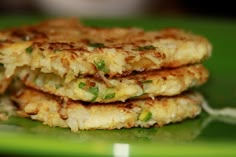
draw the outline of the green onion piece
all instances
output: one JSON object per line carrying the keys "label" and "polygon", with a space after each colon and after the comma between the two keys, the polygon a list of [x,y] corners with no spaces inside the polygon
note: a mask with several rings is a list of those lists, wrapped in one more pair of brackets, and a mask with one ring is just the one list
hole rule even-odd
{"label": "green onion piece", "polygon": [[2,63],[0,63],[0,67],[3,67],[5,65]]}
{"label": "green onion piece", "polygon": [[88,46],[96,48],[104,48],[106,46],[104,44],[100,43],[88,43]]}
{"label": "green onion piece", "polygon": [[30,46],[26,48],[25,51],[26,53],[31,54],[33,50],[33,48],[34,47]]}
{"label": "green onion piece", "polygon": [[145,80],[140,83],[146,84],[144,83],[152,83],[152,80]]}
{"label": "green onion piece", "polygon": [[58,52],[63,51],[59,49],[55,49],[53,52],[55,53]]}
{"label": "green onion piece", "polygon": [[105,95],[104,99],[106,100],[107,99],[111,99],[115,97],[115,93],[107,93],[109,94]]}
{"label": "green onion piece", "polygon": [[97,69],[106,73],[108,72],[108,69],[107,68],[104,60],[99,60],[101,61],[95,62],[94,63]]}
{"label": "green onion piece", "polygon": [[95,87],[90,87],[88,90],[88,92],[94,95],[94,96],[91,101],[97,100],[95,99],[98,97],[99,89],[97,86],[93,86]]}
{"label": "green onion piece", "polygon": [[86,83],[82,82],[80,82],[78,86],[80,89],[84,89],[84,88],[86,85]]}
{"label": "green onion piece", "polygon": [[132,50],[136,50],[141,51],[148,50],[155,50],[156,48],[154,46],[150,45],[147,46],[139,47],[135,49]]}
{"label": "green onion piece", "polygon": [[63,86],[60,84],[56,84],[55,87],[57,89],[61,88]]}
{"label": "green onion piece", "polygon": [[146,122],[150,120],[152,116],[152,113],[150,111],[144,110],[143,110],[139,116],[139,120],[144,121],[142,122]]}

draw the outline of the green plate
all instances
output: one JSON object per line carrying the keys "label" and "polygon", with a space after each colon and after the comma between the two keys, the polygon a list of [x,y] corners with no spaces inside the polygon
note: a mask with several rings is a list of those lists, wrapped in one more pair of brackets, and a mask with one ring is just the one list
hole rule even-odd
{"label": "green plate", "polygon": [[[44,155],[79,156],[184,156],[236,156],[236,120],[228,117],[212,117],[203,112],[198,118],[185,121],[177,124],[173,124],[160,128],[140,129],[142,128],[114,130],[107,131],[103,130],[81,131],[78,133],[72,133],[69,129],[55,128],[51,128],[38,122],[16,117],[11,117],[6,121],[0,122],[0,154],[5,155],[19,155],[40,156]],[[236,46],[235,42],[236,30],[236,21],[207,19],[191,18],[179,18],[175,19],[167,18],[134,18],[130,19],[99,19],[81,20],[88,25],[110,27],[114,26],[135,27],[141,27],[147,30],[158,29],[166,27],[179,27],[202,35],[208,38],[213,46],[213,53],[212,57],[203,63],[210,71],[211,75],[209,82],[197,90],[202,92],[206,99],[212,107],[217,108],[228,106],[236,108]],[[0,28],[6,28],[26,24],[34,23],[43,19],[42,17],[17,16],[2,16],[0,22]]]}

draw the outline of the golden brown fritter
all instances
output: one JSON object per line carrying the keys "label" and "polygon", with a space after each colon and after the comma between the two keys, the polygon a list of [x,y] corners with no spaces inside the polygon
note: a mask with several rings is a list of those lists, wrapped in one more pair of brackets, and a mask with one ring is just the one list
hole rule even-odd
{"label": "golden brown fritter", "polygon": [[102,80],[98,78],[86,77],[77,78],[72,81],[68,83],[64,81],[64,79],[54,74],[47,74],[37,71],[33,71],[28,68],[18,70],[18,75],[25,85],[36,89],[56,95],[61,96],[67,97],[74,100],[80,100],[90,102],[102,102],[104,103],[118,101],[124,101],[131,98],[147,97],[164,96],[171,96],[179,94],[184,91],[192,87],[199,86],[206,82],[208,78],[208,72],[202,65],[198,64],[199,65],[193,65],[172,69],[158,70],[150,72],[144,72],[131,75],[124,77],[118,78],[114,78]]}
{"label": "golden brown fritter", "polygon": [[50,20],[39,24],[0,31],[0,62],[3,63],[6,69],[6,76],[9,77],[14,73],[16,67],[28,66],[32,69],[40,69],[41,72],[48,73],[53,73],[65,78],[69,81],[80,75],[92,75],[99,74],[111,77],[130,74],[133,71],[144,71],[164,68],[169,67],[174,67],[201,62],[204,59],[208,58],[211,54],[211,44],[203,37],[183,30],[172,28],[155,31],[146,31],[136,28],[100,28],[84,26],[74,19],[61,19],[59,20]]}
{"label": "golden brown fritter", "polygon": [[34,120],[38,120],[50,126],[56,126],[68,128],[75,132],[79,130],[100,129],[115,129],[137,127],[143,127],[147,128],[155,125],[162,126],[170,123],[179,122],[187,118],[192,118],[201,113],[201,104],[203,100],[202,96],[196,92],[183,93],[181,95],[170,97],[162,97],[153,99],[148,99],[128,101],[121,103],[118,102],[105,104],[91,103],[83,103],[79,101],[74,101],[55,96],[32,89],[28,88],[29,89],[23,89],[11,98],[19,105],[19,114],[30,118]]}

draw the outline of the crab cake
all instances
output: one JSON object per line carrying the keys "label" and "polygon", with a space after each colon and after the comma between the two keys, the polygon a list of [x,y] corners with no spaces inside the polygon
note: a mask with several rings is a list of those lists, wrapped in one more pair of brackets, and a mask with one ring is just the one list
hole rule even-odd
{"label": "crab cake", "polygon": [[5,70],[1,63],[0,64],[0,94],[3,94],[7,88],[11,81],[11,78],[6,78],[5,74]]}
{"label": "crab cake", "polygon": [[192,87],[201,85],[207,81],[208,77],[208,72],[202,65],[198,64],[199,65],[192,65],[178,68],[174,69],[167,69],[159,71],[146,72],[130,75],[126,77],[109,79],[101,80],[98,78],[84,77],[75,79],[69,83],[65,83],[64,79],[54,74],[47,74],[36,71],[30,70],[27,68],[20,70],[18,75],[25,85],[36,89],[56,95],[61,96],[67,97],[74,100],[80,100],[88,102],[101,102],[103,103],[119,101],[124,101],[130,98],[148,97],[163,96],[171,96],[179,94],[184,91]]}
{"label": "crab cake", "polygon": [[3,63],[6,69],[6,76],[9,77],[14,74],[16,67],[28,66],[32,69],[39,69],[44,73],[52,73],[64,77],[69,81],[80,75],[92,75],[99,74],[111,77],[128,75],[134,71],[145,71],[164,68],[177,67],[189,64],[198,63],[207,58],[211,55],[211,44],[203,37],[180,29],[174,28],[165,29],[158,31],[146,31],[136,28],[101,28],[85,26],[75,20],[68,19],[50,20],[39,24],[0,31],[0,62]]}
{"label": "crab cake", "polygon": [[78,101],[73,101],[69,99],[63,99],[62,97],[58,97],[29,88],[27,89],[23,89],[11,98],[19,105],[19,114],[23,116],[27,116],[32,119],[41,121],[50,126],[56,126],[68,128],[75,132],[79,130],[100,129],[115,129],[137,127],[143,127],[147,128],[155,125],[160,126],[167,124],[181,121],[187,118],[193,118],[200,114],[201,110],[201,103],[204,101],[201,95],[193,92],[183,93],[180,95],[172,97],[165,97],[155,98],[154,100],[150,99],[127,101],[123,103],[116,102],[116,103],[101,104],[95,103],[85,103]]}

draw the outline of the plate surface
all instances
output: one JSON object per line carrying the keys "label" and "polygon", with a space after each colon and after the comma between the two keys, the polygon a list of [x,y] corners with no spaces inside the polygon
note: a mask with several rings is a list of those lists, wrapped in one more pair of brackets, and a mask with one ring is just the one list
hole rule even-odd
{"label": "plate surface", "polygon": [[[161,128],[141,129],[141,128],[104,131],[105,130],[82,131],[79,133],[72,133],[69,129],[52,128],[31,120],[13,117],[6,121],[0,122],[0,154],[12,154],[38,156],[44,155],[85,156],[117,156],[121,155],[126,156],[159,156],[163,155],[174,156],[192,155],[204,156],[208,155],[221,156],[236,156],[236,119],[216,117],[212,117],[203,112],[198,118],[185,121],[181,123],[169,125]],[[212,57],[203,63],[209,70],[211,74],[209,82],[197,89],[202,92],[208,102],[212,107],[217,108],[228,106],[236,108],[236,48],[235,44],[236,26],[236,21],[217,20],[192,18],[179,19],[159,18],[138,18],[134,19],[99,19],[81,20],[88,25],[110,27],[114,26],[135,27],[140,27],[149,30],[158,29],[166,27],[179,27],[207,37],[213,46],[213,53]],[[43,19],[40,17],[18,16],[5,16],[1,17],[0,28],[5,28],[34,23]]]}

